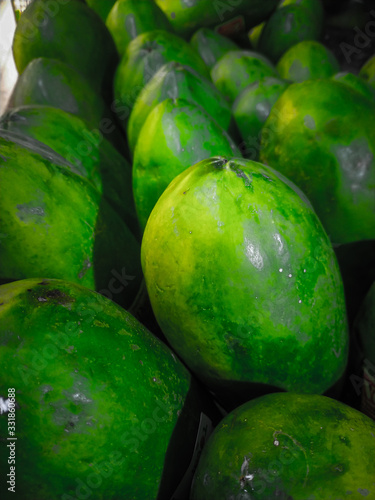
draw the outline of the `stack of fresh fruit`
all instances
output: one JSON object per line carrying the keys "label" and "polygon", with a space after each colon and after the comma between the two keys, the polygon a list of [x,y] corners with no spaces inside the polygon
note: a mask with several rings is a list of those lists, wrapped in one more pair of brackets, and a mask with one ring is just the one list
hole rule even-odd
{"label": "stack of fresh fruit", "polygon": [[[352,44],[360,65],[349,72],[325,41],[354,5],[318,0],[194,0],[33,0],[18,20],[12,49],[19,76],[6,110],[0,117],[0,357],[2,372],[0,388],[0,461],[2,498],[50,500],[105,499],[153,500],[282,499],[286,500],[375,499],[375,369],[374,317],[375,275],[375,56]],[[363,1],[360,29],[370,38],[373,10]]]}

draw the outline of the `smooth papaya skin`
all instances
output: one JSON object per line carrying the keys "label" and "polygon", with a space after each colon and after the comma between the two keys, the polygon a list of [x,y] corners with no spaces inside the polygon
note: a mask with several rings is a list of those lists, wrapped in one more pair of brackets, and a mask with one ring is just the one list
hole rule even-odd
{"label": "smooth papaya skin", "polygon": [[69,280],[105,294],[128,309],[132,304],[142,281],[139,253],[139,244],[126,224],[98,191],[88,180],[74,172],[74,167],[53,151],[40,143],[13,133],[1,130],[0,180],[2,187],[0,214],[0,231],[4,236],[0,250],[0,278],[3,282],[42,276]]}
{"label": "smooth papaya skin", "polygon": [[116,0],[106,19],[106,25],[112,36],[118,52],[121,57],[125,51],[128,43],[140,34],[157,29],[162,29],[166,31],[173,31],[172,27],[164,13],[153,0]]}
{"label": "smooth papaya skin", "polygon": [[190,67],[174,61],[173,60],[160,68],[140,92],[130,115],[127,127],[127,135],[130,149],[133,153],[140,132],[149,114],[154,108],[158,104],[168,98],[176,99],[181,98],[201,107],[217,121],[220,126],[230,133],[233,128],[233,121],[230,107],[224,97],[216,88],[209,79],[202,76]]}
{"label": "smooth papaya skin", "polygon": [[278,61],[277,66],[277,70],[281,78],[294,82],[300,82],[311,79],[327,78],[332,76],[340,70],[340,65],[333,53],[320,42],[313,40],[303,40],[289,48],[281,57]]}
{"label": "smooth papaya skin", "polygon": [[270,61],[264,56],[257,52],[245,50],[238,50],[236,51],[230,51],[223,55],[211,70],[211,77],[213,82],[222,94],[227,98],[228,102],[233,103],[242,90],[249,85],[255,82],[263,79],[267,77],[278,77],[276,69]]}
{"label": "smooth papaya skin", "polygon": [[226,52],[239,49],[238,45],[232,40],[209,28],[202,27],[197,30],[190,39],[190,43],[200,55],[208,67],[212,68],[214,65]]}
{"label": "smooth papaya skin", "polygon": [[316,0],[316,4],[315,8],[306,8],[303,3],[295,3],[286,5],[275,10],[263,28],[258,42],[257,49],[275,63],[279,60],[282,55],[291,47],[302,40],[320,40],[323,30],[323,8],[320,0]]}
{"label": "smooth papaya skin", "polygon": [[[70,500],[89,495],[96,499],[169,499],[187,467],[194,444],[201,409],[198,388],[188,371],[168,347],[155,337],[129,313],[107,298],[84,287],[67,281],[38,278],[14,282],[0,286],[0,360],[3,372],[0,385],[0,396],[6,401],[9,387],[15,388],[16,410],[16,463],[17,477],[15,498],[56,499]],[[0,452],[1,470],[8,470],[8,448],[2,446]],[[0,418],[1,435],[6,437],[8,412],[1,413]]]}
{"label": "smooth papaya skin", "polygon": [[[90,180],[95,187],[111,204],[136,236],[140,232],[135,211],[132,187],[131,165],[114,147],[107,139],[108,134],[101,133],[98,129],[90,130],[89,124],[78,117],[60,109],[49,106],[23,106],[12,109],[0,117],[0,128],[22,134],[37,140],[45,144],[62,156],[75,167],[74,172]],[[112,130],[113,126],[107,130]]]}
{"label": "smooth papaya skin", "polygon": [[190,500],[208,500],[242,498],[258,500],[282,499],[305,500],[309,498],[316,500],[347,498],[358,500],[374,497],[375,491],[373,466],[375,458],[375,422],[357,410],[326,396],[282,393],[260,397],[237,408],[223,419],[213,432],[202,453],[193,483]]}
{"label": "smooth papaya skin", "polygon": [[375,179],[375,130],[373,126],[375,108],[372,102],[347,85],[331,79],[320,79],[307,81],[290,85],[274,105],[263,128],[260,149],[260,160],[278,170],[302,189],[311,202],[333,243],[339,244],[375,238],[375,195],[374,191]]}
{"label": "smooth papaya skin", "polygon": [[191,369],[218,395],[226,389],[244,401],[252,397],[252,383],[263,384],[263,392],[268,385],[283,390],[307,393],[323,393],[339,379],[345,370],[348,352],[348,331],[342,281],[333,249],[320,221],[305,197],[291,182],[272,169],[258,163],[243,159],[216,157],[198,163],[177,176],[162,194],[149,217],[142,240],[141,258],[146,284],[154,314],[164,334],[174,349]]}
{"label": "smooth papaya skin", "polygon": [[[290,83],[279,78],[271,77],[267,77],[262,80],[257,81],[245,88],[238,96],[233,104],[232,109],[233,115],[242,138],[246,144],[251,144],[260,137],[261,130],[270,112],[271,108]],[[249,159],[257,159],[256,157]]]}
{"label": "smooth papaya skin", "polygon": [[89,81],[98,92],[102,92],[103,87],[112,77],[118,58],[114,42],[108,30],[99,15],[84,2],[76,0],[51,4],[48,0],[35,0],[30,3],[22,14],[16,26],[13,43],[13,55],[18,72],[22,73],[30,61],[39,57],[55,58],[73,67]]}
{"label": "smooth papaya skin", "polygon": [[219,124],[214,121],[203,109],[194,105],[183,99],[174,99],[168,98],[155,107],[148,116],[141,131],[134,154],[133,165],[133,190],[138,217],[142,230],[146,226],[147,220],[157,200],[171,181],[184,170],[199,161],[214,155],[240,155],[239,151],[230,137]]}
{"label": "smooth papaya skin", "polygon": [[156,72],[160,68],[169,61],[176,61],[180,63],[191,67],[203,76],[209,77],[209,71],[205,64],[199,55],[188,43],[178,36],[164,30],[154,30],[139,35],[130,42],[116,70],[114,80],[114,93],[116,102],[122,105],[126,105],[130,111],[133,107],[139,93]]}

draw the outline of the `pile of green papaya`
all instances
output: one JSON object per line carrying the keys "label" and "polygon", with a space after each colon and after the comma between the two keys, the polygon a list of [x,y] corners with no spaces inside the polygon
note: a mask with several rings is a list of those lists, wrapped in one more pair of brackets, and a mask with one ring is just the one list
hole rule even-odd
{"label": "pile of green papaya", "polygon": [[1,498],[52,500],[278,500],[375,499],[375,124],[375,12],[370,2],[322,0],[31,0],[23,12],[14,9],[16,25],[11,49],[19,77],[0,115],[0,475]]}

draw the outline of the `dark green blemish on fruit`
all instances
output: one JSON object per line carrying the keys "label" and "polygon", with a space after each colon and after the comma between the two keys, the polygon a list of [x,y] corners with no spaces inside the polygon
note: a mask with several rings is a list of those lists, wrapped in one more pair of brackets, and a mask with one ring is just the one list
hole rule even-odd
{"label": "dark green blemish on fruit", "polygon": [[75,302],[75,299],[69,295],[58,289],[45,289],[41,287],[47,284],[42,282],[37,285],[34,289],[26,289],[31,294],[27,296],[32,303],[36,301],[39,303],[56,303],[60,305],[65,305],[70,303]]}
{"label": "dark green blemish on fruit", "polygon": [[[12,338],[14,334],[14,332],[9,330],[5,330],[0,337],[0,346],[6,346],[8,343]],[[2,305],[5,303],[1,303],[0,305]]]}

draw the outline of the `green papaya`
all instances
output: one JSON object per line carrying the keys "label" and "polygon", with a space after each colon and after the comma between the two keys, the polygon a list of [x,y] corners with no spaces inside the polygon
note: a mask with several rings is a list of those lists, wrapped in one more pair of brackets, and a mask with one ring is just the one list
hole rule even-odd
{"label": "green papaya", "polygon": [[239,50],[239,46],[232,40],[209,28],[203,28],[198,29],[193,35],[190,40],[190,44],[195,48],[205,63],[211,69],[221,57],[227,52],[233,50]]}
{"label": "green papaya", "polygon": [[263,127],[260,148],[260,161],[270,165],[294,182],[309,198],[333,243],[340,244],[374,239],[375,231],[375,129],[373,125],[375,110],[374,103],[346,84],[327,78],[292,84],[288,87],[274,105]]}
{"label": "green papaya", "polygon": [[229,408],[254,397],[255,393],[280,390],[307,393],[323,393],[340,380],[346,368],[348,352],[348,329],[342,280],[331,243],[310,203],[298,188],[273,169],[252,161],[238,158],[215,157],[200,162],[185,170],[172,181],[160,197],[151,213],[144,232],[141,249],[141,260],[151,304],[156,318],[169,343],[191,369]]}
{"label": "green papaya", "polygon": [[88,122],[92,128],[99,129],[108,135],[111,141],[122,153],[126,154],[124,147],[124,138],[120,137],[116,129],[109,133],[105,132],[115,124],[114,108],[110,111],[104,100],[92,87],[89,82],[72,67],[58,60],[41,57],[31,61],[17,80],[10,101],[10,107],[16,107],[26,105],[46,105],[55,107],[76,115]]}
{"label": "green papaya", "polygon": [[249,402],[237,408],[223,419],[214,431],[204,449],[194,478],[190,500],[216,500],[220,498],[228,498],[260,500],[280,499],[307,500],[322,500],[347,498],[361,500],[375,497],[375,489],[373,465],[375,460],[375,423],[361,412],[335,400],[324,396],[284,393],[268,395]]}
{"label": "green papaya", "polygon": [[199,161],[214,155],[240,156],[240,152],[232,140],[219,124],[215,121],[200,107],[180,98],[175,99],[169,98],[157,105],[149,114],[141,130],[134,154],[133,163],[133,190],[138,217],[142,230],[146,225],[147,220],[157,200],[171,181],[184,170]]}
{"label": "green papaya", "polygon": [[303,2],[296,2],[280,5],[277,8],[266,22],[259,39],[257,46],[257,50],[262,53],[275,63],[279,60],[282,55],[291,47],[302,40],[320,40],[323,33],[323,8],[321,0],[310,0]]}
{"label": "green papaya", "polygon": [[232,112],[246,149],[244,155],[250,159],[257,160],[259,155],[259,149],[255,149],[251,146],[258,146],[262,128],[269,114],[272,107],[282,93],[287,87],[289,83],[279,78],[271,77],[267,77],[244,88],[237,97],[232,106]]}
{"label": "green papaya", "polygon": [[74,172],[90,180],[95,187],[113,206],[135,235],[139,234],[139,228],[135,211],[132,187],[131,165],[111,144],[99,130],[91,130],[88,124],[77,116],[66,112],[60,109],[48,106],[25,106],[11,109],[0,118],[0,128],[14,132],[26,135],[47,145],[63,157],[74,166]]}
{"label": "green papaya", "polygon": [[106,25],[114,40],[118,52],[121,57],[125,51],[128,43],[142,33],[159,29],[167,31],[173,31],[172,27],[164,13],[153,0],[117,0],[110,11],[106,20]]}
{"label": "green papaya", "polygon": [[73,172],[75,167],[40,142],[0,129],[0,183],[2,187],[2,195],[0,201],[0,232],[1,236],[0,257],[0,279],[4,282],[36,277],[45,277],[65,279],[103,293],[127,308],[131,306],[139,289],[142,279],[138,243],[126,224],[90,181]]}
{"label": "green papaya", "polygon": [[189,66],[183,65],[175,61],[171,61],[160,68],[142,90],[138,96],[130,115],[127,127],[127,134],[130,150],[133,153],[140,132],[149,114],[157,104],[168,98],[176,99],[181,98],[185,99],[193,104],[202,107],[210,115],[228,132],[232,135],[233,127],[233,121],[230,106],[222,95],[212,83],[211,81],[199,74]]}
{"label": "green papaya", "polygon": [[311,79],[327,78],[332,76],[336,73],[340,71],[340,65],[334,54],[323,44],[314,40],[303,40],[289,48],[281,57],[278,61],[277,66],[277,70],[281,78],[294,82],[300,82]]}
{"label": "green papaya", "polygon": [[[195,380],[170,349],[152,334],[129,313],[108,299],[82,286],[61,280],[39,278],[19,281],[0,286],[0,361],[3,372],[0,384],[0,436],[8,436],[9,403],[15,401],[15,440],[6,442],[16,445],[16,495],[9,493],[4,498],[19,498],[75,500],[89,497],[101,500],[126,498],[136,500],[171,498],[188,467],[194,446],[202,411],[207,412],[209,395],[203,392]],[[0,452],[0,465],[2,472],[9,471],[9,448],[3,443]]]}
{"label": "green papaya", "polygon": [[239,50],[235,51],[230,51],[223,55],[211,69],[211,77],[213,82],[220,92],[227,98],[228,102],[233,103],[242,90],[249,85],[268,77],[278,77],[276,69],[269,59],[257,52],[245,50]]}
{"label": "green papaya", "polygon": [[32,60],[39,57],[44,57],[57,59],[71,66],[86,78],[98,92],[104,91],[105,86],[111,81],[118,58],[114,42],[106,26],[98,14],[82,1],[74,0],[59,2],[51,2],[47,0],[33,0],[23,12],[17,24],[13,41],[13,51],[14,59],[18,72],[21,73]]}
{"label": "green papaya", "polygon": [[141,34],[130,42],[116,70],[114,81],[114,88],[115,102],[117,106],[127,106],[128,114],[123,113],[122,121],[126,121],[131,110],[138,96],[142,89],[157,71],[160,68],[165,64],[171,61],[176,61],[184,65],[190,66],[200,74],[209,78],[209,71],[205,64],[199,55],[186,41],[174,34],[163,30],[155,30]]}

